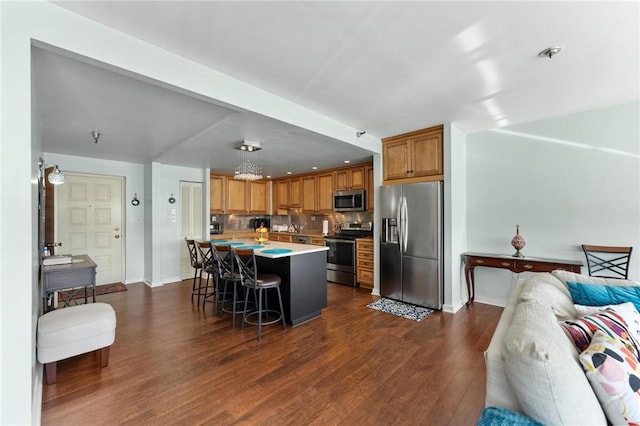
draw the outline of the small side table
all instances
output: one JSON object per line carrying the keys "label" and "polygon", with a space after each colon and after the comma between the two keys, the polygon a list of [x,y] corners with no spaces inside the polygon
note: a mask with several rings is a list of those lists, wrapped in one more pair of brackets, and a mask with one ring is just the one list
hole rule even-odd
{"label": "small side table", "polygon": [[42,266],[43,298],[43,312],[47,312],[47,302],[52,294],[61,290],[79,287],[84,287],[85,293],[85,304],[87,301],[87,287],[91,287],[94,304],[96,300],[95,288],[96,284],[96,263],[87,255],[81,255],[77,256],[72,256],[72,263],[68,264]]}
{"label": "small side table", "polygon": [[518,258],[508,255],[468,252],[463,254],[464,258],[466,282],[469,298],[466,304],[467,308],[474,301],[475,293],[474,268],[478,266],[494,268],[507,269],[515,273],[528,272],[550,272],[554,270],[564,270],[580,274],[583,261],[529,257],[522,257]]}

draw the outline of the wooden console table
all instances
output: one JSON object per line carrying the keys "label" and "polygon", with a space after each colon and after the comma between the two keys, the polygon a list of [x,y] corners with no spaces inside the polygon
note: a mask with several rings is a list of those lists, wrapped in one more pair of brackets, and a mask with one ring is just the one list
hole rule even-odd
{"label": "wooden console table", "polygon": [[478,266],[494,268],[507,269],[515,273],[528,272],[550,272],[554,270],[564,270],[576,273],[581,273],[582,261],[543,258],[529,257],[523,257],[519,258],[507,255],[468,252],[463,254],[464,257],[466,282],[469,298],[465,306],[467,306],[474,301],[475,293],[474,268]]}
{"label": "wooden console table", "polygon": [[77,256],[72,256],[72,263],[68,264],[42,266],[42,272],[43,294],[43,313],[48,311],[48,307],[53,306],[53,302],[49,303],[49,298],[57,291],[79,287],[84,287],[85,295],[85,304],[87,301],[87,287],[91,287],[93,294],[93,301],[95,304],[96,268],[97,264],[87,255],[81,255]]}

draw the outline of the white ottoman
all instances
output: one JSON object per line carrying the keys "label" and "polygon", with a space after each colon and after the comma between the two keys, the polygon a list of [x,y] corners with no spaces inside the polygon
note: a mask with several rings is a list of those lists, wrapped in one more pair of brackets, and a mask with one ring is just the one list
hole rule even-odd
{"label": "white ottoman", "polygon": [[115,313],[111,305],[104,303],[90,303],[54,310],[43,315],[38,319],[37,336],[37,353],[38,361],[46,366],[46,384],[52,384],[56,382],[56,362],[70,357],[101,349],[101,367],[108,366],[109,350],[115,339],[116,318]]}

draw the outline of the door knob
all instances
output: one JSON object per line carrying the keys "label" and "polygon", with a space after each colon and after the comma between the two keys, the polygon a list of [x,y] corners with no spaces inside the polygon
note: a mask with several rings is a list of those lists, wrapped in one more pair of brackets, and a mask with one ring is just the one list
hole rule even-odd
{"label": "door knob", "polygon": [[114,235],[116,236],[113,238],[118,239],[120,238],[120,235]]}
{"label": "door knob", "polygon": [[49,247],[58,247],[62,246],[62,242],[54,242],[52,243],[47,243],[46,246]]}

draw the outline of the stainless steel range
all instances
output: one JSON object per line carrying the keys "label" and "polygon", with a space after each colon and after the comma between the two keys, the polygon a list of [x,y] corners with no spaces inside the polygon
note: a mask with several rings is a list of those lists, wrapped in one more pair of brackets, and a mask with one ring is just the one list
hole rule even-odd
{"label": "stainless steel range", "polygon": [[353,222],[344,224],[340,230],[336,235],[325,237],[325,246],[329,247],[327,254],[327,280],[341,284],[357,287],[356,274],[356,247],[355,240],[358,238],[371,237],[373,232],[372,226],[371,222]]}

